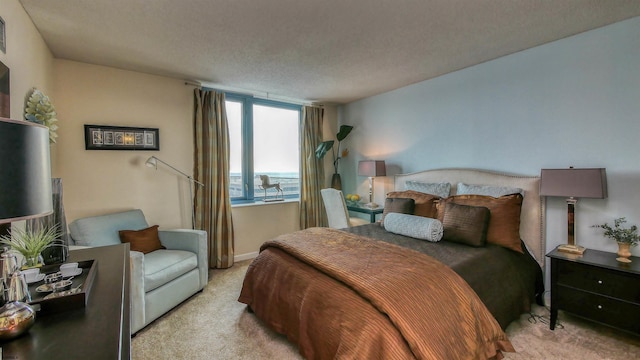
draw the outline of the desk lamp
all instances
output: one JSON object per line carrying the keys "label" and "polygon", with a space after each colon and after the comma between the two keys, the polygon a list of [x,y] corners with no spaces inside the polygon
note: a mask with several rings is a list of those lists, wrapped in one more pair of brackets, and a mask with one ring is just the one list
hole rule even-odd
{"label": "desk lamp", "polygon": [[542,169],[540,179],[540,196],[566,197],[567,207],[568,233],[568,243],[558,247],[559,251],[577,254],[583,254],[585,250],[584,247],[576,245],[575,234],[575,207],[578,198],[592,198],[603,199],[607,197],[606,168],[590,168],[576,169],[572,167],[568,169]]}
{"label": "desk lamp", "polygon": [[380,206],[373,202],[374,180],[375,176],[386,176],[386,170],[385,161],[371,160],[367,160],[365,161],[360,161],[358,165],[358,175],[363,176],[369,177],[369,203],[364,205],[367,207],[372,209]]}

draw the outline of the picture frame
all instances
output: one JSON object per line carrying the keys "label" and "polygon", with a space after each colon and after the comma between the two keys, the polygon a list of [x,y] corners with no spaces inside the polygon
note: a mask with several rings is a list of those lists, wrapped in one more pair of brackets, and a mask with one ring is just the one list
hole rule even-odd
{"label": "picture frame", "polygon": [[93,125],[84,124],[85,150],[145,150],[160,151],[159,136],[159,128],[153,128],[125,127],[121,126]]}

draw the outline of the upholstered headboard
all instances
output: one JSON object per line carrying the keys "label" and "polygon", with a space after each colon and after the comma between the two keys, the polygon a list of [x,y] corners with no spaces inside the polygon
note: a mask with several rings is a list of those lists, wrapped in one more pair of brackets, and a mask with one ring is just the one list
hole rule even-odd
{"label": "upholstered headboard", "polygon": [[521,238],[540,265],[544,268],[545,235],[544,226],[545,212],[544,198],[539,196],[539,177],[515,175],[474,169],[453,169],[438,169],[406,174],[395,175],[394,188],[399,191],[405,190],[405,181],[416,181],[434,183],[447,182],[451,184],[451,195],[455,195],[458,182],[469,184],[516,187],[525,190],[521,213],[520,234]]}

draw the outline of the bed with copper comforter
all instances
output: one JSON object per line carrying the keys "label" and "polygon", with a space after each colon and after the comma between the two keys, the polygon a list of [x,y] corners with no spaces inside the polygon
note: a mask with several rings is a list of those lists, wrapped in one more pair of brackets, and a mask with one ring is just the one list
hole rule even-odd
{"label": "bed with copper comforter", "polygon": [[281,236],[264,244],[259,255],[252,263],[247,271],[239,301],[246,304],[268,326],[298,345],[300,353],[308,359],[501,359],[503,351],[515,351],[502,329],[528,309],[536,295],[542,293],[542,277],[540,268],[529,254],[522,254],[497,246],[478,248],[447,242],[432,243],[386,232],[382,227],[372,224],[346,230],[313,228]]}

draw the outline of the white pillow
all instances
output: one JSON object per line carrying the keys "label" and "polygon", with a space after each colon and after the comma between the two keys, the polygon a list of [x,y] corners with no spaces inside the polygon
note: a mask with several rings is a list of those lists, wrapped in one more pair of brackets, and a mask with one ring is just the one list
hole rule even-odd
{"label": "white pillow", "polygon": [[439,220],[425,217],[398,213],[390,213],[385,216],[383,224],[386,230],[390,232],[428,241],[435,242],[440,241],[443,235],[443,228],[442,224]]}
{"label": "white pillow", "polygon": [[406,190],[411,190],[429,194],[438,196],[442,198],[446,198],[450,195],[451,185],[450,183],[428,183],[416,181],[406,181],[405,186]]}
{"label": "white pillow", "polygon": [[524,197],[524,193],[523,189],[519,188],[510,187],[502,186],[478,185],[461,183],[457,183],[457,195],[480,195],[491,196],[497,198],[502,196],[514,194],[519,193]]}

